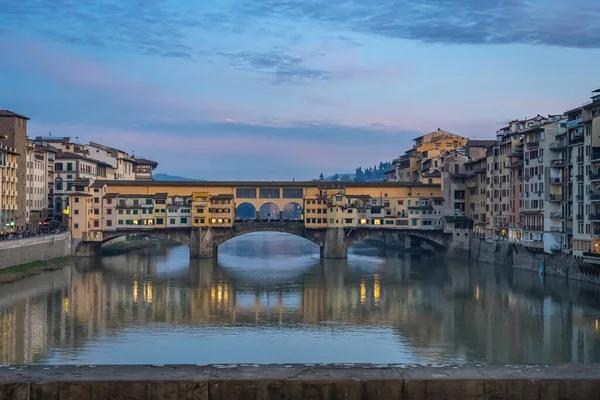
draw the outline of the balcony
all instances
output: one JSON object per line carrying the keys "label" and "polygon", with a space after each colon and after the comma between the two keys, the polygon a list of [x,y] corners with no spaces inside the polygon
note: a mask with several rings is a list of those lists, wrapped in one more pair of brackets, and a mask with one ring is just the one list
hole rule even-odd
{"label": "balcony", "polygon": [[550,143],[549,147],[551,151],[552,150],[556,150],[554,151],[560,150],[566,148],[567,144],[567,141],[564,139],[560,140],[558,140],[554,142]]}
{"label": "balcony", "polygon": [[528,148],[530,149],[539,147],[539,142],[534,140],[530,141],[528,141],[527,144]]}
{"label": "balcony", "polygon": [[577,156],[576,158],[576,162],[580,164],[583,163],[584,159],[584,157],[582,156]]}
{"label": "balcony", "polygon": [[573,135],[573,136],[570,140],[570,145],[574,145],[576,144],[583,143],[584,139],[583,134],[581,133],[577,133]]}
{"label": "balcony", "polygon": [[543,249],[544,247],[544,245],[543,241],[533,241],[529,240],[525,241],[524,239],[523,244],[523,246],[526,247],[532,248]]}
{"label": "balcony", "polygon": [[599,181],[600,181],[600,173],[595,173],[597,174],[590,173],[589,178],[590,182]]}
{"label": "balcony", "polygon": [[550,214],[550,218],[555,219],[563,219],[564,217],[562,212],[551,212]]}
{"label": "balcony", "polygon": [[593,150],[591,154],[590,155],[590,161],[593,162],[600,162],[600,151],[596,150],[594,152]]}
{"label": "balcony", "polygon": [[563,179],[560,177],[553,177],[555,178],[550,178],[550,184],[558,185],[562,185],[563,183]]}
{"label": "balcony", "polygon": [[550,227],[550,230],[551,232],[564,233],[564,228],[562,227]]}
{"label": "balcony", "polygon": [[516,162],[515,162],[507,166],[507,168],[511,169],[515,169],[522,168],[523,166],[523,161],[521,160]]}
{"label": "balcony", "polygon": [[591,201],[600,201],[600,193],[591,193],[593,194],[589,194],[591,195],[589,196]]}
{"label": "balcony", "polygon": [[594,222],[600,222],[600,213],[595,213],[593,214],[589,214],[588,217],[589,221]]}
{"label": "balcony", "polygon": [[508,153],[507,155],[510,157],[523,157],[524,152],[523,152],[522,148],[521,150],[513,149],[511,149]]}
{"label": "balcony", "polygon": [[560,159],[556,159],[558,160],[552,160],[551,163],[551,167],[554,168],[561,168],[565,167],[565,163],[564,160]]}
{"label": "balcony", "polygon": [[576,195],[575,197],[576,201],[581,202],[583,201],[583,195]]}
{"label": "balcony", "polygon": [[579,118],[574,120],[568,121],[566,123],[566,128],[569,129],[573,128],[580,124],[582,120],[582,118]]}
{"label": "balcony", "polygon": [[576,217],[578,221],[580,221],[584,219],[584,215],[582,214],[577,214]]}
{"label": "balcony", "polygon": [[566,246],[562,243],[558,242],[551,245],[551,250],[556,251],[562,251],[566,249]]}

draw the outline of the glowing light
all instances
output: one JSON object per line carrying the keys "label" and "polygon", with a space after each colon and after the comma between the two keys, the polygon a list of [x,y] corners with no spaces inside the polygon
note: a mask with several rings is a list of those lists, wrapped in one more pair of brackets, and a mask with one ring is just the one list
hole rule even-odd
{"label": "glowing light", "polygon": [[134,302],[137,302],[138,296],[138,284],[137,280],[134,280],[133,285],[133,298]]}
{"label": "glowing light", "polygon": [[476,290],[475,294],[476,300],[479,300],[480,295],[480,291],[479,286],[476,286]]}
{"label": "glowing light", "polygon": [[375,225],[381,225],[381,220],[379,219],[375,219],[374,222]]}
{"label": "glowing light", "polygon": [[367,219],[365,218],[361,218],[360,220],[360,224],[367,224]]}
{"label": "glowing light", "polygon": [[361,304],[365,304],[366,300],[366,288],[364,280],[362,280],[360,284],[360,298]]}
{"label": "glowing light", "polygon": [[374,274],[374,300],[376,305],[379,305],[380,295],[380,284],[378,274]]}
{"label": "glowing light", "polygon": [[63,310],[66,314],[67,313],[69,312],[69,308],[70,302],[68,297],[67,297],[63,299]]}

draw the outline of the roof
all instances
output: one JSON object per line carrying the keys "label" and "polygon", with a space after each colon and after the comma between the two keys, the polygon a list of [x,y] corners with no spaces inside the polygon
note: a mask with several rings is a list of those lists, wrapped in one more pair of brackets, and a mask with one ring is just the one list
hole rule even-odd
{"label": "roof", "polygon": [[20,114],[7,110],[0,110],[0,117],[13,117],[20,118],[24,119],[29,120],[30,118]]}
{"label": "roof", "polygon": [[0,151],[4,151],[4,152],[16,155],[20,155],[20,154],[16,152],[14,148],[6,146],[0,144]]}
{"label": "roof", "polygon": [[40,136],[35,137],[35,141],[49,142],[60,143],[70,143],[70,137],[58,137],[46,136],[48,137]]}
{"label": "roof", "polygon": [[234,198],[234,195],[232,194],[220,194],[216,195],[210,197],[212,198],[221,199],[230,199]]}
{"label": "roof", "polygon": [[105,162],[94,159],[77,153],[67,152],[60,152],[56,155],[55,159],[80,159],[95,163],[98,165],[106,167],[114,168],[113,166]]}
{"label": "roof", "polygon": [[168,195],[168,193],[156,193],[154,196],[155,199],[167,199]]}
{"label": "roof", "polygon": [[155,167],[159,164],[158,163],[154,161],[143,158],[139,158],[135,157],[134,159],[133,157],[134,162],[139,165],[151,165]]}
{"label": "roof", "polygon": [[487,147],[495,145],[497,142],[496,140],[468,140],[466,145],[464,146],[467,147],[483,147],[487,148]]}
{"label": "roof", "polygon": [[422,175],[423,177],[430,178],[437,178],[441,177],[441,172],[439,171],[434,171],[436,172],[424,173]]}
{"label": "roof", "polygon": [[117,193],[109,193],[102,196],[105,198],[115,198],[119,196],[119,194]]}
{"label": "roof", "polygon": [[92,194],[85,192],[73,192],[68,195],[73,196],[81,196],[92,197]]}
{"label": "roof", "polygon": [[122,180],[105,180],[106,184],[110,187],[127,186],[158,187],[190,187],[194,188],[209,187],[225,187],[229,188],[244,187],[284,187],[289,188],[293,187],[330,188],[342,188],[346,187],[359,188],[439,188],[440,184],[432,184],[417,182],[348,182],[298,181],[162,181],[136,180],[132,181]]}
{"label": "roof", "polygon": [[95,188],[99,188],[104,186],[106,181],[102,180],[98,180],[93,183],[92,183],[91,187]]}

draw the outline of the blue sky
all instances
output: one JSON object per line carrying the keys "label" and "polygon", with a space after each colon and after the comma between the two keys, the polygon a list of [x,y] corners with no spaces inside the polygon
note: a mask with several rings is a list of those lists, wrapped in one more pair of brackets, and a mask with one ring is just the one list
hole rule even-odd
{"label": "blue sky", "polygon": [[600,2],[596,0],[339,0],[215,0],[210,2],[163,0],[4,0],[0,13],[0,107],[30,116],[30,135],[78,136],[81,141],[98,141],[159,162],[159,172],[206,179],[312,179],[320,173],[351,172],[357,165],[372,165],[396,157],[409,147],[413,136],[440,128],[472,138],[491,138],[503,121],[540,114],[561,113],[586,101],[591,91],[600,87],[597,71],[600,64]]}

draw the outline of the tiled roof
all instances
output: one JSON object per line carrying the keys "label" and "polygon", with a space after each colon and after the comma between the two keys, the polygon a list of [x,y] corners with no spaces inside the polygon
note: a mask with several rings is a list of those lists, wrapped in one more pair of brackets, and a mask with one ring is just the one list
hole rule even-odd
{"label": "tiled roof", "polygon": [[7,110],[0,110],[0,117],[13,117],[22,118],[27,120],[31,119],[23,115]]}
{"label": "tiled roof", "polygon": [[135,158],[133,159],[136,164],[143,165],[150,165],[157,166],[158,164],[157,162],[143,158]]}

